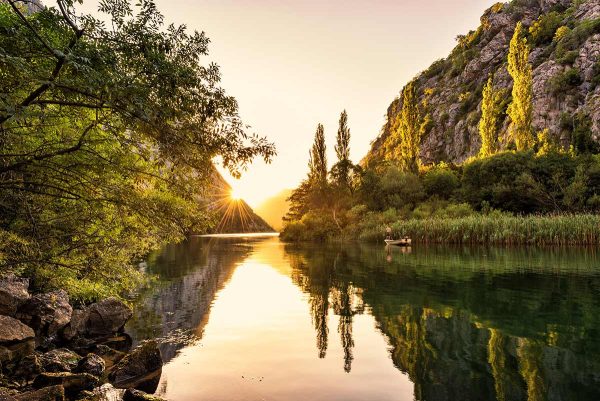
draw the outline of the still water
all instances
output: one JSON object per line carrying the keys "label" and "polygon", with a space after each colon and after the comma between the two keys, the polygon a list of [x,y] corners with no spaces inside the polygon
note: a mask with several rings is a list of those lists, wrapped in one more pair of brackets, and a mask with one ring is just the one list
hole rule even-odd
{"label": "still water", "polygon": [[275,237],[231,237],[223,238],[194,238],[183,244],[168,247],[148,260],[146,269],[157,276],[157,281],[140,295],[134,316],[126,329],[136,342],[150,338],[159,339],[165,364],[157,394],[173,401],[298,400],[426,400],[430,401],[479,400],[600,400],[600,253],[587,249],[522,249],[413,247],[410,252],[373,245],[287,245]]}

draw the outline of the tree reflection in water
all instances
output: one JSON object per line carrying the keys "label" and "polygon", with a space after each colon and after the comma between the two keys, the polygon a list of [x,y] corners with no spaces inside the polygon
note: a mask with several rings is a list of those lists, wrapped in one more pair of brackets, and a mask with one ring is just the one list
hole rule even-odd
{"label": "tree reflection in water", "polygon": [[352,318],[366,310],[375,317],[379,329],[386,336],[391,347],[391,358],[398,369],[408,374],[415,387],[415,400],[529,400],[600,400],[600,320],[600,260],[594,250],[576,249],[549,250],[531,249],[445,249],[439,248],[387,251],[367,246],[338,247],[286,245],[286,255],[293,269],[293,280],[308,296],[317,338],[319,357],[325,357],[328,338],[328,314],[332,311],[339,319],[338,331],[344,352],[344,370],[350,373],[353,357]]}

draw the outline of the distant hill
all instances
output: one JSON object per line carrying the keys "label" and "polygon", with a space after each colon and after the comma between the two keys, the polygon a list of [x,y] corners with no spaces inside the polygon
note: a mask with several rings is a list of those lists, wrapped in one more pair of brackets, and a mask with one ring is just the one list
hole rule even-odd
{"label": "distant hill", "polygon": [[255,209],[256,213],[263,217],[275,230],[280,231],[282,227],[282,219],[289,210],[289,203],[286,199],[291,195],[292,189],[285,189],[274,196],[266,200]]}
{"label": "distant hill", "polygon": [[263,232],[273,232],[276,230],[252,210],[253,209],[243,200],[232,200],[230,195],[232,188],[217,170],[215,169],[213,173],[213,181],[211,187],[208,192],[208,197],[210,201],[209,208],[216,212],[218,220],[217,225],[213,228],[212,233],[240,233]]}
{"label": "distant hill", "polygon": [[[457,38],[458,44],[448,57],[437,61],[412,81],[426,117],[421,142],[421,160],[426,164],[443,161],[458,163],[477,154],[480,148],[478,125],[481,114],[482,89],[490,74],[494,74],[496,90],[504,90],[506,100],[503,105],[505,111],[511,97],[512,80],[507,71],[507,56],[510,42],[517,22],[521,21],[528,31],[527,38],[531,48],[529,60],[533,68],[533,125],[536,133],[546,128],[550,136],[566,148],[584,139],[600,143],[600,0],[514,0],[508,3],[498,3],[483,13],[479,28]],[[392,130],[392,126],[402,106],[401,98],[395,98],[387,110],[387,120],[364,162],[381,160],[385,158],[386,144]],[[511,142],[507,135],[509,119],[505,112],[501,117],[501,147],[506,148]]]}

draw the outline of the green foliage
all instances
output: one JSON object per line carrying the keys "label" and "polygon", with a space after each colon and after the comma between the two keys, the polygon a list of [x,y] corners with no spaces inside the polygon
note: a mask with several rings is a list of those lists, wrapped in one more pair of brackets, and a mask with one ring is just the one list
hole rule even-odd
{"label": "green foliage", "polygon": [[[546,14],[542,14],[536,21],[535,20],[529,29],[532,39],[532,43],[536,46],[541,46],[550,43],[554,38],[558,28],[560,27],[563,20],[563,15],[555,11]],[[561,32],[562,35],[565,32]]]}
{"label": "green foliage", "polygon": [[451,199],[460,185],[460,180],[457,174],[447,166],[442,164],[429,169],[423,176],[423,184],[428,197],[436,196],[442,199]]}
{"label": "green foliage", "polygon": [[597,61],[594,65],[592,71],[592,77],[591,79],[592,89],[594,89],[599,86],[600,86],[600,61]]}
{"label": "green foliage", "polygon": [[552,93],[556,95],[569,92],[581,84],[582,80],[579,69],[575,68],[569,68],[563,72],[558,74],[550,79],[548,82],[549,88]]}
{"label": "green foliage", "polygon": [[508,114],[511,120],[511,133],[518,151],[526,150],[532,148],[535,142],[533,135],[532,123],[533,105],[532,101],[533,95],[533,85],[532,68],[528,60],[529,56],[529,47],[523,32],[523,25],[519,22],[516,27],[513,37],[511,40],[508,58],[508,70],[513,79],[512,100],[508,110]]}
{"label": "green foliage", "polygon": [[332,174],[333,183],[342,191],[351,189],[351,176],[350,176],[353,165],[350,161],[350,130],[348,127],[347,122],[348,116],[345,109],[340,116],[338,132],[337,131],[335,150],[338,161],[332,168],[331,174]]}
{"label": "green foliage", "polygon": [[570,31],[564,30],[561,32],[561,36],[556,42],[556,48],[555,52],[557,60],[563,59],[567,53],[577,51],[586,40],[591,36],[600,32],[600,18],[594,19],[587,19],[580,22]]}
{"label": "green foliage", "polygon": [[16,6],[0,4],[0,210],[1,270],[17,270],[31,276],[38,287],[66,287],[76,299],[90,299],[97,295],[119,294],[139,277],[131,263],[165,242],[181,239],[190,231],[205,231],[213,222],[204,193],[214,174],[212,160],[218,156],[235,176],[257,155],[269,161],[275,150],[265,139],[248,135],[238,115],[237,102],[219,87],[219,69],[215,64],[203,65],[199,62],[207,55],[209,39],[202,33],[188,33],[184,27],[166,26],[153,1],[143,0],[133,10],[127,1],[110,0],[101,2],[99,12],[107,24],[92,14],[75,18],[74,1],[59,1],[60,8],[48,8],[24,16]]}
{"label": "green foliage", "polygon": [[571,30],[568,26],[561,26],[557,29],[553,38],[554,43],[555,42],[559,42],[565,37],[570,34]]}
{"label": "green foliage", "polygon": [[482,98],[483,97],[481,108],[482,113],[479,125],[479,131],[481,139],[481,146],[479,154],[482,157],[487,157],[497,152],[498,148],[498,129],[499,119],[501,111],[499,107],[502,100],[502,91],[494,91],[494,79],[491,74],[483,90]]}
{"label": "green foliage", "polygon": [[402,95],[402,110],[397,114],[396,119],[392,127],[392,131],[386,143],[386,159],[399,162],[403,170],[417,173],[420,161],[420,143],[422,132],[422,117],[413,81],[404,88]]}
{"label": "green foliage", "polygon": [[318,124],[315,136],[314,143],[310,152],[309,163],[309,180],[321,186],[326,185],[328,171],[325,139],[324,134],[324,128],[322,124]]}
{"label": "green foliage", "polygon": [[[453,244],[486,245],[490,244],[501,245],[600,245],[600,216],[589,214],[549,216],[514,216],[493,214],[491,215],[473,215],[457,218],[438,218],[399,220],[391,226],[394,231],[411,237],[414,242],[435,244],[436,243]],[[360,238],[365,241],[381,241],[381,235],[385,226],[380,226],[373,230],[365,231]]]}

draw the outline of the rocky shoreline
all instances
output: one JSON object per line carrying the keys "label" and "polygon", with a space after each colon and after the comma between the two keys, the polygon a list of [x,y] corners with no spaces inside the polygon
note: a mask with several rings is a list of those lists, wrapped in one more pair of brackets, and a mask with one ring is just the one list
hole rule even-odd
{"label": "rocky shoreline", "polygon": [[74,308],[71,304],[65,290],[36,294],[29,293],[29,279],[8,275],[0,278],[0,401],[63,401],[67,400],[94,401],[161,401],[158,397],[150,395],[156,391],[162,371],[162,357],[157,343],[153,341],[144,342],[133,350],[131,338],[122,330],[132,315],[132,309],[116,298],[109,298],[81,308]]}

